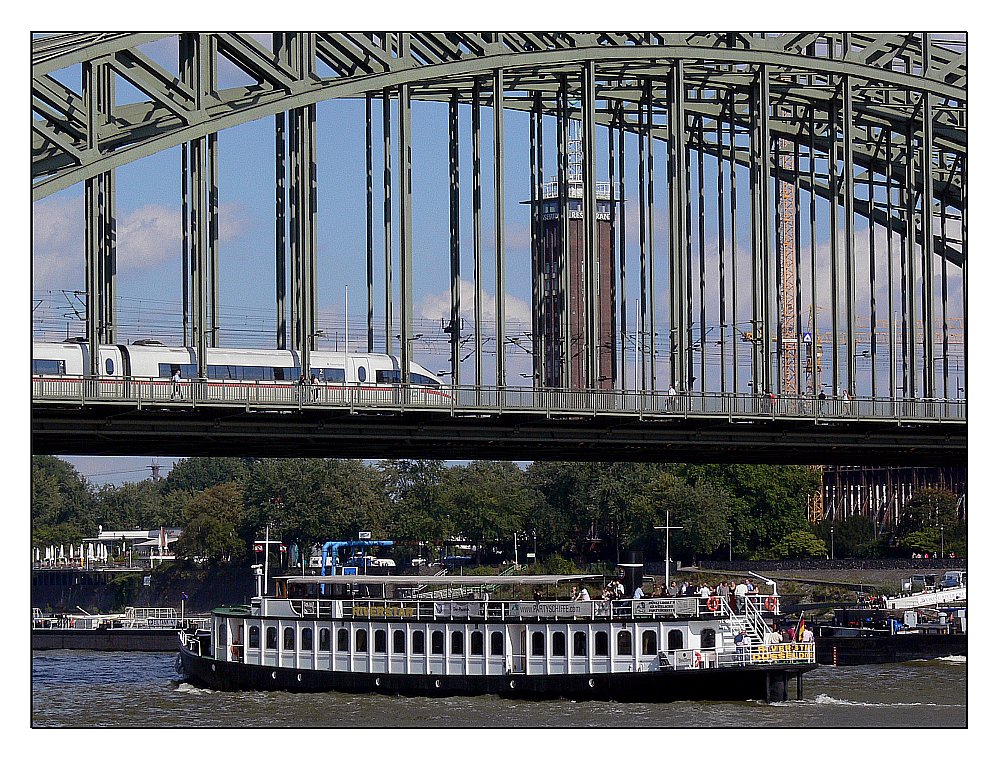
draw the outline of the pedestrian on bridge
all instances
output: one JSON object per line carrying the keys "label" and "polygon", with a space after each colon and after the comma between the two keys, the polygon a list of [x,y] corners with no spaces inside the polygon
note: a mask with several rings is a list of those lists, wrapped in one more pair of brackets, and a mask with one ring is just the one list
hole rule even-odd
{"label": "pedestrian on bridge", "polygon": [[174,372],[171,381],[171,393],[170,397],[172,401],[176,396],[183,400],[183,394],[181,386],[181,372],[179,366]]}

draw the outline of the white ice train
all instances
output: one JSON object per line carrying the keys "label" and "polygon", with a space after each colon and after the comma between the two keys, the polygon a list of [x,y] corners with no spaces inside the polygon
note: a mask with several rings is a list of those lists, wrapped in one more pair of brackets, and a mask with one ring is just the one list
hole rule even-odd
{"label": "white ice train", "polygon": [[[300,353],[290,350],[262,349],[208,348],[204,392],[207,398],[234,399],[251,390],[258,395],[271,389],[274,400],[294,399],[301,376]],[[104,393],[110,393],[124,381],[147,382],[153,399],[170,395],[170,379],[178,369],[186,385],[198,377],[197,355],[195,348],[166,346],[156,340],[142,340],[127,344],[101,345],[99,349],[99,377]],[[310,374],[319,380],[312,393],[314,400],[336,401],[335,397],[351,390],[363,396],[366,391],[378,392],[400,387],[400,359],[392,355],[320,350],[309,353]],[[32,377],[43,381],[80,382],[90,369],[90,348],[86,342],[66,341],[61,343],[33,342]],[[449,397],[441,382],[426,368],[410,361],[409,383],[414,392],[431,401],[446,401]]]}

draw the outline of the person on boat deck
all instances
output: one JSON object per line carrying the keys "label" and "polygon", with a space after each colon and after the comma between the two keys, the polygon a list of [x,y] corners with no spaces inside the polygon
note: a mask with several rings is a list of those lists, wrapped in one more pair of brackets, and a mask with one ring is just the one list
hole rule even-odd
{"label": "person on boat deck", "polygon": [[571,596],[571,601],[575,601],[579,600],[579,593],[578,589],[576,586],[572,587]]}
{"label": "person on boat deck", "polygon": [[591,600],[590,594],[586,586],[583,586],[580,591],[579,596],[579,601],[587,601]]}
{"label": "person on boat deck", "polygon": [[748,592],[748,588],[744,581],[735,586],[734,592],[737,604],[737,610],[741,612],[745,609],[745,599]]}
{"label": "person on boat deck", "polygon": [[773,624],[773,629],[770,633],[768,642],[773,645],[776,644],[781,644],[782,640],[782,636],[777,623]]}
{"label": "person on boat deck", "polygon": [[633,595],[633,599],[642,599],[645,595],[641,584],[635,588]]}
{"label": "person on boat deck", "polygon": [[542,598],[542,595],[540,590],[536,589],[533,593],[533,597],[535,602],[541,602]]}
{"label": "person on boat deck", "polygon": [[679,589],[677,583],[673,581],[667,591],[668,597],[677,597],[679,594]]}
{"label": "person on boat deck", "polygon": [[711,591],[706,583],[702,583],[702,584],[698,591],[699,597],[706,599],[711,596]]}
{"label": "person on boat deck", "polygon": [[813,632],[810,625],[806,625],[806,626],[802,633],[801,638],[801,642],[806,643],[811,643],[815,641]]}

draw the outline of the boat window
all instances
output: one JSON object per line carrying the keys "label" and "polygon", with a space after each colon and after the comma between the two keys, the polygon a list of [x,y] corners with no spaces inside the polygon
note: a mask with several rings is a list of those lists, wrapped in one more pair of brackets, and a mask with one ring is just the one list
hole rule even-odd
{"label": "boat window", "polygon": [[632,639],[631,634],[628,630],[623,630],[618,632],[616,640],[617,655],[632,655]]}
{"label": "boat window", "polygon": [[305,651],[311,651],[313,648],[313,630],[310,628],[306,628],[301,631],[301,649]]}
{"label": "boat window", "polygon": [[295,648],[294,629],[291,627],[285,627],[283,633],[283,650],[292,650]]}
{"label": "boat window", "polygon": [[223,647],[227,644],[226,627],[226,623],[220,623],[218,627],[218,639],[217,646]]}
{"label": "boat window", "polygon": [[716,630],[710,628],[701,631],[701,649],[714,649],[716,645]]}
{"label": "boat window", "polygon": [[545,638],[543,632],[534,632],[532,635],[532,639],[531,654],[534,656],[544,656],[545,644]]}
{"label": "boat window", "polygon": [[566,656],[566,649],[565,632],[554,632],[552,638],[552,656]]}
{"label": "boat window", "polygon": [[274,626],[269,626],[266,630],[266,649],[277,649],[277,628]]}
{"label": "boat window", "polygon": [[252,625],[249,630],[249,635],[248,646],[255,649],[260,647],[260,630],[258,626]]}
{"label": "boat window", "polygon": [[432,635],[431,654],[444,654],[444,636],[442,631],[433,631]]}
{"label": "boat window", "polygon": [[329,628],[324,627],[320,629],[319,648],[324,651],[330,651],[331,649],[332,641]]}
{"label": "boat window", "polygon": [[683,631],[676,629],[668,631],[667,644],[667,650],[671,651],[679,649],[683,649]]}
{"label": "boat window", "polygon": [[451,654],[456,655],[462,655],[464,652],[464,637],[462,631],[453,631],[451,638]]}
{"label": "boat window", "polygon": [[386,631],[382,629],[377,629],[374,634],[374,652],[379,653],[387,653],[387,635]]}
{"label": "boat window", "polygon": [[346,628],[342,628],[337,630],[337,652],[347,652],[349,649],[349,635]]}
{"label": "boat window", "polygon": [[585,632],[576,632],[574,635],[574,656],[587,656],[587,638]]}
{"label": "boat window", "polygon": [[363,629],[358,629],[355,634],[355,652],[367,652],[368,645],[367,644],[367,631]]}
{"label": "boat window", "polygon": [[423,654],[425,651],[425,644],[424,631],[413,631],[412,644],[412,654]]}
{"label": "boat window", "polygon": [[493,632],[491,635],[491,655],[504,655],[504,640],[502,632]]}
{"label": "boat window", "polygon": [[405,653],[405,632],[402,630],[395,630],[393,634],[393,653]]}
{"label": "boat window", "polygon": [[471,635],[470,652],[473,655],[484,655],[484,639],[482,631],[473,631]]}
{"label": "boat window", "polygon": [[655,631],[651,630],[646,630],[642,632],[642,655],[655,655],[657,651],[657,636]]}
{"label": "boat window", "polygon": [[600,631],[595,634],[594,652],[596,656],[608,656],[609,652],[609,643],[608,632]]}

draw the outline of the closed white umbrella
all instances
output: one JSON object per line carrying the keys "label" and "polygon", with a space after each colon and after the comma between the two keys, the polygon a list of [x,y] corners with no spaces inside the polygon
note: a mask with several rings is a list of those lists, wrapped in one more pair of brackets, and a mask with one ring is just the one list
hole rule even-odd
{"label": "closed white umbrella", "polygon": [[59,559],[61,560],[65,559],[64,549],[64,545],[60,545],[59,554]]}

